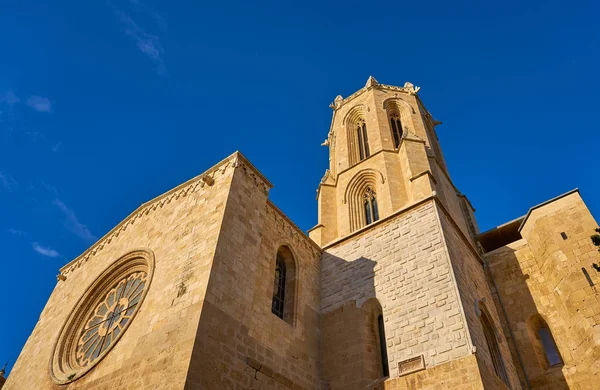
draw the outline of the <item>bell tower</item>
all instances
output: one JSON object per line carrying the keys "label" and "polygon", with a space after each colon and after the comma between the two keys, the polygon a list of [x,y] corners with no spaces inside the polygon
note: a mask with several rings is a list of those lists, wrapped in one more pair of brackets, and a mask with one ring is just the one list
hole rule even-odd
{"label": "bell tower", "polygon": [[329,147],[329,166],[320,182],[318,190],[318,223],[310,232],[310,237],[321,246],[365,228],[373,222],[391,216],[400,210],[433,195],[437,195],[468,236],[472,237],[477,232],[470,204],[456,189],[450,179],[434,126],[442,123],[433,119],[418,96],[419,88],[407,81],[403,87],[381,84],[371,75],[365,86],[347,98],[338,95],[330,106],[334,112],[331,127],[324,145]]}
{"label": "bell tower", "polygon": [[332,104],[333,118],[325,145],[329,147],[330,164],[318,187],[318,225],[309,231],[310,237],[321,246],[321,343],[323,380],[329,383],[331,389],[372,388],[384,381],[391,388],[412,388],[417,383],[452,388],[443,375],[448,375],[461,387],[505,389],[520,387],[506,339],[501,333],[500,321],[484,271],[482,258],[475,241],[477,230],[471,205],[452,183],[435,131],[440,122],[434,120],[418,96],[419,88],[408,82],[402,87],[381,84],[370,76],[365,86],[345,99],[338,95]]}

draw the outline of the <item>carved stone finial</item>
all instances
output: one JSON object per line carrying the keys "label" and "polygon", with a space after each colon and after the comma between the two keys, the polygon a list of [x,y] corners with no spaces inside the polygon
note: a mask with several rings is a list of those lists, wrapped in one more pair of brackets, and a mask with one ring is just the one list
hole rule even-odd
{"label": "carved stone finial", "polygon": [[366,83],[365,87],[371,87],[379,84],[376,79],[372,76],[369,76],[369,77]]}
{"label": "carved stone finial", "polygon": [[330,108],[334,110],[337,109],[343,100],[343,98],[341,95],[337,95],[333,102],[329,105]]}
{"label": "carved stone finial", "polygon": [[404,89],[412,95],[416,95],[420,89],[420,87],[415,87],[414,84],[410,83],[411,82],[406,82],[404,85]]}
{"label": "carved stone finial", "polygon": [[329,144],[329,139],[325,139],[324,142],[321,143],[321,146],[328,146]]}

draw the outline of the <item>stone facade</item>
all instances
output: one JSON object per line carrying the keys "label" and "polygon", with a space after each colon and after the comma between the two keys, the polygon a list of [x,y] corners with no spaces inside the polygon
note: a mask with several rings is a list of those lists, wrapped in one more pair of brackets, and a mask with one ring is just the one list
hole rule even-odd
{"label": "stone facade", "polygon": [[[600,383],[600,347],[600,299],[596,286],[600,281],[600,273],[591,265],[600,263],[600,255],[589,238],[597,225],[577,190],[536,207],[525,217],[519,219],[521,238],[486,253],[485,258],[497,287],[497,295],[507,309],[507,324],[512,330],[517,348],[512,350],[516,358],[517,350],[523,362],[521,377],[529,381],[532,388],[549,389],[573,388],[580,389],[597,389]],[[563,363],[551,367],[537,340],[536,332],[541,323],[550,329]]]}
{"label": "stone facade", "polygon": [[[418,88],[408,82],[402,87],[383,85],[370,76],[364,87],[346,99],[338,96],[331,106],[335,113],[326,143],[330,151],[330,165],[318,188],[318,224],[306,235],[267,198],[271,183],[238,151],[195,178],[144,204],[79,257],[61,269],[56,287],[3,388],[17,389],[435,389],[597,388],[600,357],[600,312],[596,285],[600,278],[591,263],[600,263],[600,256],[588,238],[597,224],[576,191],[533,208],[525,217],[480,234],[470,202],[453,185],[434,129],[437,124],[418,97]],[[137,248],[153,256],[154,274],[136,316],[116,344],[87,371],[76,372],[61,384],[52,378],[47,367],[67,348],[57,343],[64,324],[76,317],[74,310],[111,264]],[[562,363],[550,365],[540,329],[550,329]],[[284,309],[276,311],[275,298],[280,299]]]}

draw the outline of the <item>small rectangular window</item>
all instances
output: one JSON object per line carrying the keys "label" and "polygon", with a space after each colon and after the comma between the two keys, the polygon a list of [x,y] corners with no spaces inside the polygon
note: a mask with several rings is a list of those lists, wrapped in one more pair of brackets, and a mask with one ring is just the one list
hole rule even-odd
{"label": "small rectangular window", "polygon": [[564,239],[562,240],[567,240],[568,237],[567,236],[565,232],[562,232],[560,233],[562,238]]}

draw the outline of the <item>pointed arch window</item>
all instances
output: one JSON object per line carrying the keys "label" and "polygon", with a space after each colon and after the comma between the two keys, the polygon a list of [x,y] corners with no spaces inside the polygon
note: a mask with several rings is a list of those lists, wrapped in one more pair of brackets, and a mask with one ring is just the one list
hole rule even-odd
{"label": "pointed arch window", "polygon": [[284,245],[279,248],[277,252],[275,264],[274,283],[272,301],[272,313],[292,325],[295,323],[295,317],[297,274],[296,262],[290,248]]}
{"label": "pointed arch window", "polygon": [[285,292],[286,276],[286,268],[285,261],[282,256],[278,253],[276,260],[275,276],[274,283],[274,287],[272,305],[272,313],[283,319],[284,313]]}
{"label": "pointed arch window", "polygon": [[562,360],[559,353],[549,328],[547,327],[543,327],[538,330],[538,334],[545,353],[548,364],[550,367],[562,364]]}
{"label": "pointed arch window", "polygon": [[364,209],[366,226],[367,225],[378,220],[379,216],[376,195],[371,187],[367,187],[363,196],[363,203]]}
{"label": "pointed arch window", "polygon": [[356,128],[358,144],[359,158],[359,162],[370,156],[368,140],[367,133],[367,129],[365,121],[361,119],[357,123]]}
{"label": "pointed arch window", "polygon": [[482,310],[480,319],[482,324],[483,330],[485,337],[487,346],[491,356],[492,362],[496,375],[502,379],[508,385],[508,379],[503,362],[494,329],[488,315],[486,311]]}
{"label": "pointed arch window", "polygon": [[390,116],[390,125],[392,133],[394,143],[394,147],[397,148],[399,147],[401,138],[403,133],[402,125],[400,117],[398,113],[392,113]]}
{"label": "pointed arch window", "polygon": [[562,365],[563,361],[552,334],[551,330],[546,322],[540,314],[533,314],[527,321],[530,337],[541,367],[545,369],[555,366]]}
{"label": "pointed arch window", "polygon": [[385,333],[383,316],[381,313],[377,318],[378,332],[380,347],[381,358],[382,364],[382,373],[383,377],[389,377],[389,370],[387,350],[386,340]]}

